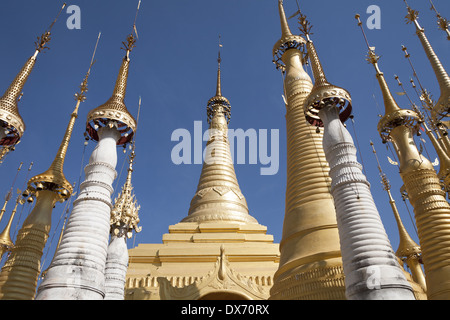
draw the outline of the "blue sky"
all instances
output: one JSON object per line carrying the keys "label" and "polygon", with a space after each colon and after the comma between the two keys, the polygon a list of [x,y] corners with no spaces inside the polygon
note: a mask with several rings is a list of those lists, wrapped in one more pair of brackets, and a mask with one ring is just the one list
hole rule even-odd
{"label": "blue sky", "polygon": [[[235,168],[241,189],[247,200],[251,215],[268,228],[277,243],[281,240],[284,211],[286,176],[286,148],[285,109],[282,98],[282,78],[272,62],[272,48],[281,34],[276,0],[228,0],[156,1],[142,0],[137,23],[139,38],[132,53],[126,100],[129,112],[137,116],[139,96],[142,101],[136,145],[135,171],[133,175],[133,186],[140,206],[141,232],[128,242],[129,247],[142,243],[160,243],[169,226],[177,223],[187,215],[190,201],[195,193],[201,169],[201,164],[176,165],[171,162],[171,151],[177,142],[170,141],[173,130],[184,128],[193,133],[195,121],[203,121],[203,129],[207,129],[206,116],[206,103],[215,93],[217,63],[218,35],[222,38],[222,94],[230,100],[232,117],[229,127],[235,129],[279,129],[280,167],[276,175],[260,175],[261,164],[236,164]],[[87,70],[98,33],[102,34],[88,85],[87,99],[81,106],[64,165],[64,172],[69,182],[79,182],[81,169],[86,165],[95,143],[90,141],[83,157],[85,124],[87,113],[107,100],[111,94],[124,51],[119,48],[131,30],[138,1],[120,0],[67,1],[67,5],[78,5],[81,10],[81,29],[67,29],[66,22],[70,15],[64,11],[53,28],[49,51],[38,55],[37,63],[25,87],[19,109],[27,127],[21,142],[0,166],[1,173],[0,194],[2,198],[10,189],[20,162],[24,164],[13,189],[22,188],[30,177],[46,170],[53,160],[75,104],[74,95]],[[399,75],[411,98],[418,102],[409,82],[412,72],[401,50],[402,43],[407,47],[422,84],[438,99],[439,88],[433,72],[412,26],[405,23],[406,10],[403,1],[350,0],[344,1],[321,0],[317,1],[299,1],[302,10],[313,25],[312,36],[329,81],[348,90],[352,95],[355,125],[349,121],[346,125],[359,147],[359,158],[363,165],[382,219],[394,249],[398,246],[397,227],[385,193],[381,187],[378,171],[369,141],[373,141],[384,170],[388,175],[404,223],[413,238],[418,241],[408,211],[400,196],[399,190],[402,184],[397,167],[389,164],[386,157],[393,154],[382,144],[377,130],[378,114],[385,110],[373,67],[365,61],[366,47],[354,15],[359,12],[364,23],[370,15],[365,12],[370,5],[378,5],[381,10],[381,29],[365,30],[371,44],[382,57],[379,63],[400,106],[409,108],[407,97],[395,95],[400,90],[393,74]],[[2,3],[0,14],[3,47],[0,64],[0,91],[4,92],[29,56],[34,53],[34,42],[46,29],[60,9],[62,1],[44,1],[16,0]],[[448,70],[449,43],[443,31],[437,29],[436,20],[428,1],[409,0],[409,4],[421,13],[419,20],[442,63]],[[53,224],[45,256],[44,269],[50,262],[65,212],[65,203],[56,205],[53,211]],[[118,147],[118,178],[114,185],[117,194],[125,180],[127,155]],[[435,0],[434,4],[444,17],[450,18],[450,2],[442,0]],[[20,227],[32,206],[25,205],[21,215],[17,214],[12,228]],[[298,9],[294,0],[285,0],[284,4],[288,17]],[[0,226],[2,231],[14,206],[11,200]],[[436,156],[427,138],[425,147],[433,161]],[[293,33],[297,32],[296,18],[289,21]],[[35,162],[29,176],[27,172],[30,161]]]}

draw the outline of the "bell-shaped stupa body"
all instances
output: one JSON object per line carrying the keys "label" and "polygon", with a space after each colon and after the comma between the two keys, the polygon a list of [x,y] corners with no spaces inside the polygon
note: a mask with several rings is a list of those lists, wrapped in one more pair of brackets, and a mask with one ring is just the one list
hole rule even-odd
{"label": "bell-shaped stupa body", "polygon": [[205,157],[196,192],[190,204],[188,214],[179,223],[169,226],[169,233],[163,235],[163,244],[142,244],[129,250],[130,264],[128,268],[125,299],[139,300],[146,299],[153,300],[238,299],[268,299],[274,273],[278,267],[279,255],[278,245],[273,242],[273,235],[266,234],[267,228],[259,224],[255,218],[249,214],[248,206],[239,186],[230,152],[230,144],[228,140],[228,125],[231,107],[228,99],[222,96],[220,80],[220,56],[217,77],[217,87],[215,96],[208,101],[207,112],[210,136],[205,149]]}
{"label": "bell-shaped stupa body", "polygon": [[223,97],[221,93],[220,72],[220,57],[217,78],[217,86],[216,95],[209,100],[207,106],[207,111],[209,127],[209,138],[206,146],[205,159],[196,192],[191,202],[187,217],[183,218],[182,222],[230,221],[244,223],[257,223],[256,219],[250,215],[246,200],[240,189],[234,168],[228,137],[228,125],[231,106],[227,98]]}
{"label": "bell-shaped stupa body", "polygon": [[[87,135],[98,142],[90,157],[89,162],[85,169],[85,180],[81,183],[79,195],[73,204],[73,208],[59,246],[43,281],[39,287],[36,299],[43,300],[102,300],[105,295],[105,268],[110,231],[110,222],[112,205],[111,196],[113,190],[112,183],[118,174],[115,169],[117,162],[117,145],[127,143],[131,138],[135,126],[135,122],[126,109],[124,102],[130,59],[129,54],[136,40],[130,34],[126,48],[127,53],[123,59],[115,85],[112,97],[103,105],[87,114]],[[120,105],[114,114],[111,110],[112,106]]]}

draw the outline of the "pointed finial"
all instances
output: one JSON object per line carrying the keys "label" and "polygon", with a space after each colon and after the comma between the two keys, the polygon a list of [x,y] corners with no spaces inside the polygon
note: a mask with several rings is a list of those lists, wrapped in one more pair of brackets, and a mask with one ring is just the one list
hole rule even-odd
{"label": "pointed finial", "polygon": [[[89,112],[87,116],[85,138],[97,141],[99,139],[97,131],[102,127],[108,126],[117,128],[121,136],[117,141],[117,145],[125,145],[131,141],[136,127],[136,121],[132,115],[128,111],[124,101],[125,97],[127,84],[130,60],[129,54],[135,46],[136,39],[132,32],[127,37],[126,41],[122,42],[123,46],[122,49],[126,50],[126,55],[123,59],[115,84],[112,96],[103,104]],[[137,35],[135,22],[140,5],[140,1],[139,1],[134,24],[133,26],[133,30]]]}
{"label": "pointed finial", "polygon": [[21,169],[23,163],[22,161],[19,165],[10,189],[5,196],[5,201],[3,206],[1,210],[0,211],[0,222],[6,210],[6,206],[12,196],[12,191],[14,187],[14,185],[17,179],[17,177]]}
{"label": "pointed finial", "polygon": [[408,257],[413,255],[420,256],[421,252],[420,246],[416,243],[412,239],[404,226],[394,200],[390,191],[390,184],[388,179],[386,175],[382,170],[376,151],[374,145],[372,141],[369,142],[371,146],[377,162],[378,166],[379,173],[382,181],[383,189],[387,192],[389,199],[390,204],[394,214],[397,224],[400,239],[398,248],[396,254],[399,258]]}
{"label": "pointed finial", "polygon": [[219,49],[223,47],[221,41],[221,37],[219,34],[219,41],[218,46],[219,46],[217,63],[218,61],[217,79],[216,92],[215,96],[210,99],[207,103],[207,120],[210,125],[211,122],[216,113],[222,113],[225,117],[227,119],[227,123],[229,123],[231,116],[231,107],[230,103],[227,98],[222,96],[221,87],[221,64],[222,60],[221,55],[221,50]]}
{"label": "pointed finial", "polygon": [[53,21],[44,33],[39,37],[37,37],[37,41],[35,43],[36,51],[34,57],[36,57],[38,52],[40,52],[46,49],[48,50],[50,48],[46,46],[51,39],[51,30],[56,22],[62,11],[65,7],[67,3],[63,3],[62,7]]}
{"label": "pointed finial", "polygon": [[440,15],[440,13],[439,13],[431,0],[429,0],[431,5],[430,11],[431,10],[433,10],[436,14],[437,19],[438,17],[438,23],[437,21],[438,27],[438,28],[446,32],[447,36],[447,40],[450,40],[450,32],[449,28],[450,24],[449,20],[448,20]]}
{"label": "pointed finial", "polygon": [[63,172],[63,167],[67,151],[73,130],[74,125],[78,114],[79,105],[86,99],[85,93],[87,92],[87,82],[93,65],[96,51],[101,34],[99,33],[88,70],[80,87],[80,92],[76,94],[76,105],[72,113],[63,138],[56,155],[48,170],[31,178],[28,182],[28,189],[30,193],[34,195],[37,191],[44,190],[49,190],[58,193],[60,201],[64,201],[69,198],[73,191],[73,187],[66,179]]}
{"label": "pointed finial", "polygon": [[217,79],[216,96],[221,96],[221,81],[220,66],[221,62],[220,49],[222,46],[221,41],[221,37],[219,34],[219,39],[218,48],[219,46],[218,53],[218,58],[217,60],[218,64]]}
{"label": "pointed finial", "polygon": [[76,100],[81,102],[85,101],[86,97],[85,93],[88,91],[87,82],[90,75],[91,69],[95,62],[95,60],[94,60],[99,41],[101,36],[101,32],[99,32],[97,40],[94,49],[89,67],[84,79],[83,80],[80,86],[80,91],[76,93],[75,94],[75,98]]}
{"label": "pointed finial", "polygon": [[[121,43],[125,46],[121,49],[124,49],[126,52],[126,56],[129,61],[129,54],[136,45],[135,44],[137,39],[138,39],[138,35],[136,26],[136,22],[140,6],[141,0],[139,0],[137,8],[133,25],[133,32],[131,33],[128,36],[126,40],[126,43],[125,41]],[[134,32],[136,36],[136,39],[133,34],[133,33]]]}
{"label": "pointed finial", "polygon": [[[281,39],[276,42],[274,46],[272,51],[273,57],[273,62],[276,66],[277,69],[284,71],[285,66],[281,58],[286,51],[290,49],[296,49],[300,51],[304,54],[304,59],[306,53],[304,52],[305,48],[306,41],[302,37],[297,35],[293,35],[289,27],[283,5],[283,0],[278,0],[278,9],[280,17],[281,28],[282,32]],[[301,60],[305,63],[306,59]]]}
{"label": "pointed finial", "polygon": [[390,133],[395,127],[403,125],[409,127],[415,134],[419,129],[420,118],[414,111],[402,109],[398,106],[390,91],[384,76],[383,72],[381,72],[378,65],[379,57],[375,52],[375,47],[370,46],[369,42],[365,34],[359,14],[355,14],[355,18],[358,22],[358,25],[361,29],[368,51],[368,56],[366,60],[373,65],[376,71],[376,76],[378,80],[383,97],[385,108],[385,115],[380,120],[378,124],[378,130],[384,143],[390,139]]}
{"label": "pointed finial", "polygon": [[13,210],[6,226],[2,232],[0,234],[0,247],[1,257],[6,252],[11,250],[14,245],[13,241],[12,241],[10,233],[11,233],[11,228],[19,203],[23,204],[24,200],[20,196],[17,196],[15,206]]}
{"label": "pointed finial", "polygon": [[311,31],[312,27],[313,27],[307,19],[306,15],[304,15],[300,9],[298,2],[297,0],[297,4],[298,10],[292,17],[296,15],[298,15],[298,19],[299,29],[300,33],[305,37],[307,41],[310,41],[310,35],[314,34]]}
{"label": "pointed finial", "polygon": [[307,50],[309,59],[310,59],[315,81],[313,88],[306,100],[305,117],[309,123],[317,127],[323,127],[323,123],[318,114],[321,109],[327,105],[332,105],[338,108],[340,120],[344,122],[349,118],[352,110],[351,98],[349,92],[342,88],[330,84],[327,80],[317,52],[313,42],[309,37],[311,28],[312,27],[304,14],[299,10],[299,30],[307,37]]}
{"label": "pointed finial", "polygon": [[282,38],[287,38],[291,36],[292,36],[291,30],[290,30],[286,16],[283,5],[283,0],[278,0],[278,4],[280,19],[282,34]]}
{"label": "pointed finial", "polygon": [[430,92],[426,90],[423,86],[411,60],[410,55],[407,50],[407,49],[403,44],[402,46],[402,50],[405,54],[405,58],[407,59],[413,72],[413,75],[416,79],[418,83],[420,88],[420,92],[419,99],[423,103],[424,107],[428,110],[432,110],[434,105],[434,102],[432,101]]}
{"label": "pointed finial", "polygon": [[133,189],[131,181],[133,169],[133,164],[135,156],[135,151],[133,147],[131,154],[130,152],[128,171],[126,181],[119,196],[115,200],[114,208],[111,211],[111,234],[120,237],[126,236],[127,238],[131,238],[133,229],[138,233],[142,230],[142,227],[137,226],[140,220],[138,215],[140,207],[137,202],[133,193]]}
{"label": "pointed finial", "polygon": [[[0,145],[7,147],[5,148],[3,153],[6,153],[17,144],[23,135],[25,130],[25,124],[18,110],[18,101],[20,100],[24,86],[35,64],[38,53],[44,49],[48,49],[47,44],[50,40],[50,31],[65,6],[65,2],[57,16],[45,33],[41,35],[35,43],[36,47],[36,50],[33,56],[29,58],[4,94],[0,99]],[[3,159],[5,154],[1,155]]]}
{"label": "pointed finial", "polygon": [[138,37],[138,34],[136,26],[136,22],[138,14],[140,8],[141,0],[139,0],[136,12],[134,21],[133,25],[133,29],[135,33],[136,37],[136,39],[140,39]]}
{"label": "pointed finial", "polygon": [[408,4],[406,0],[403,0],[406,6],[408,14],[405,16],[405,20],[407,24],[414,23],[416,27],[418,30],[422,29],[418,23],[417,18],[418,20],[419,12],[417,11],[412,9]]}
{"label": "pointed finial", "polygon": [[440,96],[435,105],[432,109],[431,112],[433,120],[439,121],[450,115],[450,78],[444,67],[432,47],[425,34],[424,29],[420,27],[417,20],[418,16],[418,12],[409,7],[405,0],[404,0],[408,10],[408,14],[406,17],[408,23],[414,22],[416,29],[416,33],[422,45],[435,74],[440,88]]}

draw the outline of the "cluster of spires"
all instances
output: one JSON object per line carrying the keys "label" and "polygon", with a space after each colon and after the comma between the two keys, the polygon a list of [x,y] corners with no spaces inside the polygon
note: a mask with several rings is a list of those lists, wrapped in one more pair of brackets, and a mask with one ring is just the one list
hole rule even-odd
{"label": "cluster of spires", "polygon": [[[446,130],[450,107],[450,78],[434,52],[417,20],[419,14],[406,4],[408,10],[407,21],[414,23],[418,35],[437,77],[441,91],[439,99],[434,104],[429,94],[420,84],[420,96],[423,103],[424,113],[412,102],[412,110],[401,109],[393,97],[378,64],[380,58],[369,44],[362,28],[368,49],[368,62],[374,66],[384,99],[385,115],[379,120],[378,129],[383,143],[392,142],[399,156],[401,176],[405,179],[406,190],[416,212],[416,219],[426,216],[419,224],[419,238],[427,237],[425,229],[431,224],[435,229],[440,227],[428,216],[433,209],[426,206],[426,199],[421,199],[410,182],[424,173],[436,188],[427,190],[435,197],[441,197],[439,208],[443,219],[448,218],[450,210],[444,194],[450,191],[450,145]],[[131,33],[123,44],[126,51],[112,95],[107,102],[88,113],[85,138],[100,142],[102,128],[116,130],[115,145],[132,145],[126,182],[110,211],[110,234],[116,237],[130,237],[133,230],[140,232],[137,203],[132,193],[131,177],[135,155],[135,137],[137,122],[127,109],[124,103],[131,51],[135,46],[136,38]],[[273,53],[275,66],[285,72],[287,67],[282,56],[291,49],[300,51],[304,58],[309,57],[315,81],[304,103],[304,119],[321,134],[320,128],[327,126],[324,114],[327,108],[333,107],[340,121],[344,122],[351,117],[352,105],[349,92],[328,82],[310,35],[311,26],[299,9],[299,29],[305,39],[290,32],[281,0],[279,0],[282,34],[282,38],[274,47]],[[397,256],[405,260],[411,270],[414,279],[431,298],[448,298],[449,284],[445,248],[424,242],[422,248],[413,241],[403,226],[390,191],[390,185],[377,159],[381,178],[399,228],[400,240]],[[30,179],[23,197],[33,196],[37,199],[36,214],[31,213],[21,230],[23,234],[41,223],[43,212],[50,214],[55,202],[68,200],[73,192],[73,187],[63,175],[64,160],[80,104],[86,99],[87,81],[94,62],[95,49],[89,69],[75,97],[77,102],[56,156],[48,170]],[[25,125],[18,111],[17,103],[27,78],[33,67],[38,53],[44,49],[50,40],[50,31],[57,19],[37,41],[35,54],[29,59],[0,101],[0,119],[4,129],[0,142],[4,148],[3,156],[19,142],[25,130]],[[223,130],[220,137],[213,136],[208,143],[213,143],[217,138],[226,142],[226,129],[230,119],[230,102],[221,94],[220,71],[221,56],[219,50],[216,94],[207,103],[207,119],[211,127]],[[18,293],[4,285],[5,273],[9,280],[14,279],[14,271],[16,265],[15,254],[20,255],[20,250],[14,251],[15,247],[24,248],[29,244],[14,245],[8,235],[17,205],[25,201],[17,197],[15,208],[7,227],[0,236],[3,254],[11,249],[11,255],[0,276],[0,293],[3,298],[23,298],[23,292]],[[407,146],[410,136],[419,132],[420,126],[424,127],[437,152],[441,165],[440,173],[433,175],[434,169],[427,165],[427,161],[412,147]],[[244,221],[254,221],[248,214],[248,209],[234,177],[237,186],[216,186],[233,189],[238,198],[242,200],[244,211],[236,213],[233,219]],[[196,200],[194,196],[189,214],[185,220],[208,219],[203,213],[195,212]],[[446,32],[449,40],[448,22],[432,6],[438,18],[438,26]],[[197,193],[203,192],[211,186],[202,184],[202,179],[211,169],[204,165]],[[38,247],[29,250],[43,250],[48,231],[43,230],[42,243],[37,242]],[[445,266],[438,270],[431,264],[427,264],[427,254],[433,257],[429,260]],[[406,161],[416,156],[421,160],[419,168]],[[445,236],[450,231],[446,224],[439,231]],[[7,196],[0,217],[4,215],[6,204],[11,197],[10,192]],[[426,281],[420,266],[423,262],[427,275]],[[411,62],[407,49],[402,47],[407,59]],[[29,295],[30,300],[34,297],[35,286]],[[79,202],[93,199],[80,197]],[[31,282],[37,279],[37,274],[31,277]],[[358,26],[362,25],[357,14]],[[24,281],[19,275],[16,281]],[[438,254],[444,256],[439,262]],[[338,142],[350,145],[349,141]],[[40,292],[41,298],[47,298]],[[375,156],[376,152],[371,142]],[[400,80],[396,78],[401,87]]]}
{"label": "cluster of spires", "polygon": [[[68,201],[73,194],[73,185],[64,177],[63,166],[72,133],[81,103],[85,101],[88,88],[88,79],[95,61],[95,53],[102,33],[99,33],[90,64],[87,72],[80,85],[80,89],[75,95],[76,104],[72,113],[60,146],[55,157],[48,170],[29,179],[25,190],[17,198],[15,207],[5,229],[0,235],[1,255],[9,252],[7,259],[0,276],[0,295],[2,299],[34,299],[39,274],[45,275],[48,270],[40,270],[40,260],[49,234],[51,222],[51,212],[56,202]],[[138,212],[139,207],[133,193],[131,182],[132,166],[135,156],[133,136],[136,130],[136,120],[128,111],[124,103],[130,58],[130,53],[135,46],[136,38],[132,32],[123,43],[126,54],[123,60],[111,98],[104,104],[91,111],[88,115],[85,134],[86,140],[99,140],[98,131],[104,126],[117,128],[118,136],[117,145],[132,144],[127,178],[121,193],[115,201],[115,205],[111,211],[111,234],[123,239],[131,236],[132,231],[140,232]],[[47,45],[51,38],[51,30],[66,5],[64,2],[57,16],[44,34],[37,39],[35,54],[29,59],[0,100],[0,118],[2,125],[2,136],[0,142],[3,148],[1,156],[2,160],[18,144],[25,131],[25,124],[18,110],[18,103],[27,79],[33,69],[38,53],[49,48]],[[11,240],[11,227],[18,204],[22,204],[26,201],[32,203],[36,198],[36,205],[23,224],[22,228],[18,233],[16,243]],[[0,219],[3,217],[7,203],[12,197],[12,187],[5,199]],[[61,241],[65,225],[64,223],[58,245]],[[136,33],[136,18],[133,28]],[[22,272],[29,273],[25,277]],[[23,290],[22,286],[29,286]],[[136,16],[140,5],[139,1]]]}

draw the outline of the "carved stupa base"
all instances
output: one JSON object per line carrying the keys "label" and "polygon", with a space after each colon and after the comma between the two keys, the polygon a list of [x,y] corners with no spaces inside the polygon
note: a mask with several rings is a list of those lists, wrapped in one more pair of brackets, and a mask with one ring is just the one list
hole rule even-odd
{"label": "carved stupa base", "polygon": [[269,298],[269,291],[273,283],[273,275],[278,267],[279,257],[278,244],[273,243],[273,237],[266,234],[266,227],[256,223],[243,224],[226,222],[214,222],[200,223],[182,222],[169,227],[169,233],[164,235],[162,244],[141,244],[129,251],[130,258],[125,291],[125,300],[185,300],[212,299],[216,300],[229,299],[233,300],[238,299],[264,300]]}

